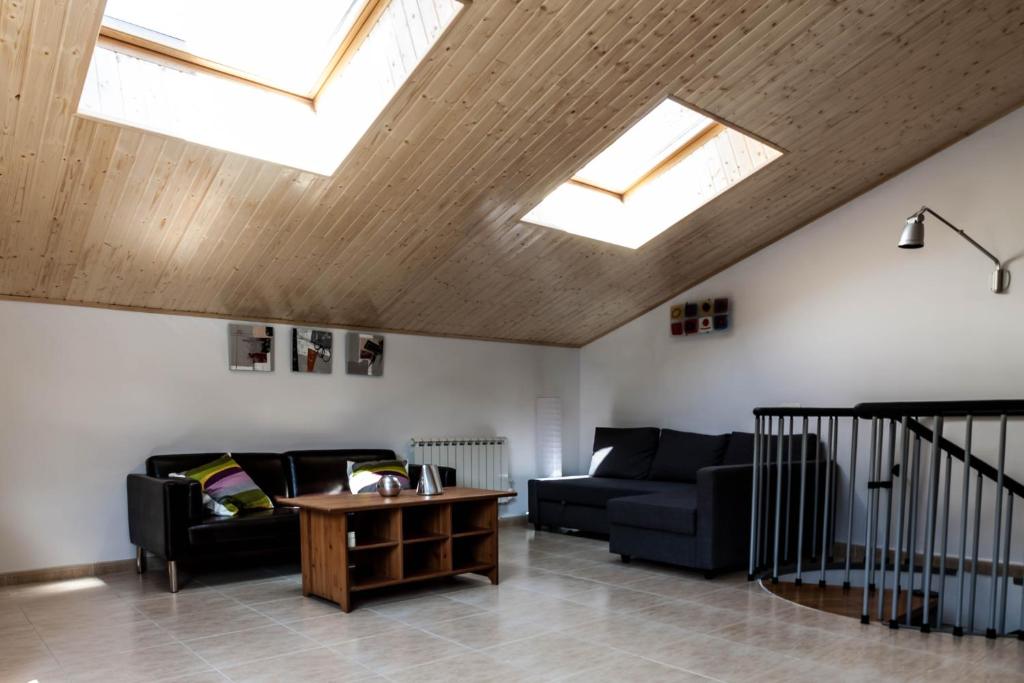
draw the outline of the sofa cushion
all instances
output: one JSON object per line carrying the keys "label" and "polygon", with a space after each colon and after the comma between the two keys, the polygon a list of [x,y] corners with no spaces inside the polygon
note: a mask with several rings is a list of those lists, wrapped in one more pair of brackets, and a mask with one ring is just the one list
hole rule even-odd
{"label": "sofa cushion", "polygon": [[401,488],[406,489],[411,488],[409,474],[406,461],[397,459],[379,461],[359,462],[348,461],[348,488],[353,493],[376,493],[378,483],[385,475],[391,475],[398,479]]}
{"label": "sofa cushion", "polygon": [[604,508],[610,499],[626,496],[656,492],[672,492],[692,487],[695,485],[672,482],[663,482],[647,480],[634,480],[591,477],[567,477],[557,479],[537,480],[537,500],[558,502]]}
{"label": "sofa cushion", "polygon": [[609,524],[613,526],[625,526],[666,531],[686,535],[695,535],[697,528],[697,515],[698,495],[696,485],[690,485],[686,488],[668,493],[655,493],[617,498],[609,501],[607,511]]}
{"label": "sofa cushion", "polygon": [[594,453],[610,446],[611,450],[596,469],[593,476],[605,478],[630,479],[646,479],[658,444],[659,428],[608,428],[600,427],[595,430],[593,449]]}
{"label": "sofa cushion", "polygon": [[696,482],[698,469],[721,464],[729,439],[729,435],[721,435],[717,436],[663,429],[661,435],[657,451],[652,464],[649,479],[667,481]]}
{"label": "sofa cushion", "polygon": [[[269,497],[290,495],[289,482],[290,477],[282,455],[274,453],[245,453],[233,452],[232,456],[239,465]],[[212,461],[225,453],[205,453],[154,455],[146,459],[146,471],[149,476],[165,478],[172,474],[190,470]]]}
{"label": "sofa cushion", "polygon": [[211,517],[189,528],[188,532],[190,544],[199,548],[208,547],[214,550],[254,544],[253,549],[263,546],[277,547],[287,545],[297,541],[299,534],[299,514],[296,508],[280,507],[272,510],[244,512],[235,517]]}
{"label": "sofa cushion", "polygon": [[393,451],[385,449],[326,449],[318,450],[291,451],[284,454],[291,467],[293,484],[295,488],[294,495],[301,495],[323,493],[339,493],[347,490],[349,461],[359,462],[395,459],[396,455]]}
{"label": "sofa cushion", "polygon": [[229,454],[224,454],[219,458],[182,473],[171,475],[198,481],[201,487],[204,505],[216,515],[227,516],[234,516],[243,510],[251,511],[273,509],[274,505],[266,493],[259,488],[253,480]]}

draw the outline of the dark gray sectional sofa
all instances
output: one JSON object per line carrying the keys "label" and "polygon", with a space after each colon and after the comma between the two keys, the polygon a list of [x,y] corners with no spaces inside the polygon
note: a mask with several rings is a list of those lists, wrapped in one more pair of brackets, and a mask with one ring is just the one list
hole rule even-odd
{"label": "dark gray sectional sofa", "polygon": [[[608,536],[610,552],[621,555],[625,562],[634,557],[699,569],[708,575],[746,565],[749,551],[751,490],[753,477],[753,434],[741,432],[715,436],[653,428],[628,429],[598,428],[595,433],[594,452],[608,453],[593,475],[530,480],[528,486],[530,522],[537,528],[566,528]],[[782,501],[789,500],[793,510],[798,503],[800,437],[794,437],[790,463],[790,442],[783,440]],[[807,487],[813,486],[817,474],[819,487],[824,485],[825,466],[813,460],[818,436],[809,434]],[[773,506],[776,467],[764,470]],[[808,496],[806,514],[812,514],[813,496]],[[772,454],[777,453],[778,439],[772,438]],[[797,531],[791,528],[794,545]]]}

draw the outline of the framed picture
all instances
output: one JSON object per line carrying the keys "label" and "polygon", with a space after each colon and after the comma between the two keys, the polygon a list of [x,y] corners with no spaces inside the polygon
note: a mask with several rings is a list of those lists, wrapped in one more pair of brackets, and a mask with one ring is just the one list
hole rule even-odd
{"label": "framed picture", "polygon": [[332,370],[333,342],[333,332],[309,328],[301,328],[297,327],[292,329],[292,370],[296,372],[322,374],[331,374]]}
{"label": "framed picture", "polygon": [[351,375],[374,376],[379,376],[383,375],[384,351],[384,335],[378,335],[355,332],[348,332],[346,338],[346,372]]}
{"label": "framed picture", "polygon": [[716,332],[728,330],[730,323],[730,307],[728,298],[716,298],[693,302],[687,302],[670,306],[670,331],[672,336],[686,336]]}
{"label": "framed picture", "polygon": [[274,330],[272,326],[230,323],[228,327],[229,337],[229,369],[235,371],[264,372],[272,372],[274,368]]}

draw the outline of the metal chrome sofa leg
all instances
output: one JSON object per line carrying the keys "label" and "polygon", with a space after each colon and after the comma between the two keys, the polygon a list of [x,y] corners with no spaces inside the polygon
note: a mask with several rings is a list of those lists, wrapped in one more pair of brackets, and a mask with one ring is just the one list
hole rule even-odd
{"label": "metal chrome sofa leg", "polygon": [[139,575],[147,571],[147,559],[145,549],[141,546],[136,546],[136,570]]}
{"label": "metal chrome sofa leg", "polygon": [[176,561],[167,561],[167,569],[170,592],[173,593],[177,593],[179,589],[179,585],[177,567]]}

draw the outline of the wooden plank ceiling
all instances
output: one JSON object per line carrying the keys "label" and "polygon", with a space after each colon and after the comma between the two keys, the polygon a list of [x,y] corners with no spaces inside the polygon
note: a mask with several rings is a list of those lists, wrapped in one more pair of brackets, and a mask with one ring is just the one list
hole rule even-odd
{"label": "wooden plank ceiling", "polygon": [[[74,115],[102,10],[102,0],[0,0],[0,294],[39,300],[577,346],[593,340],[1013,109],[1024,100],[1024,13],[1021,2],[678,0],[475,0],[464,9],[334,176],[326,178]],[[788,154],[708,204],[635,252],[516,220],[668,93],[784,147]]]}

